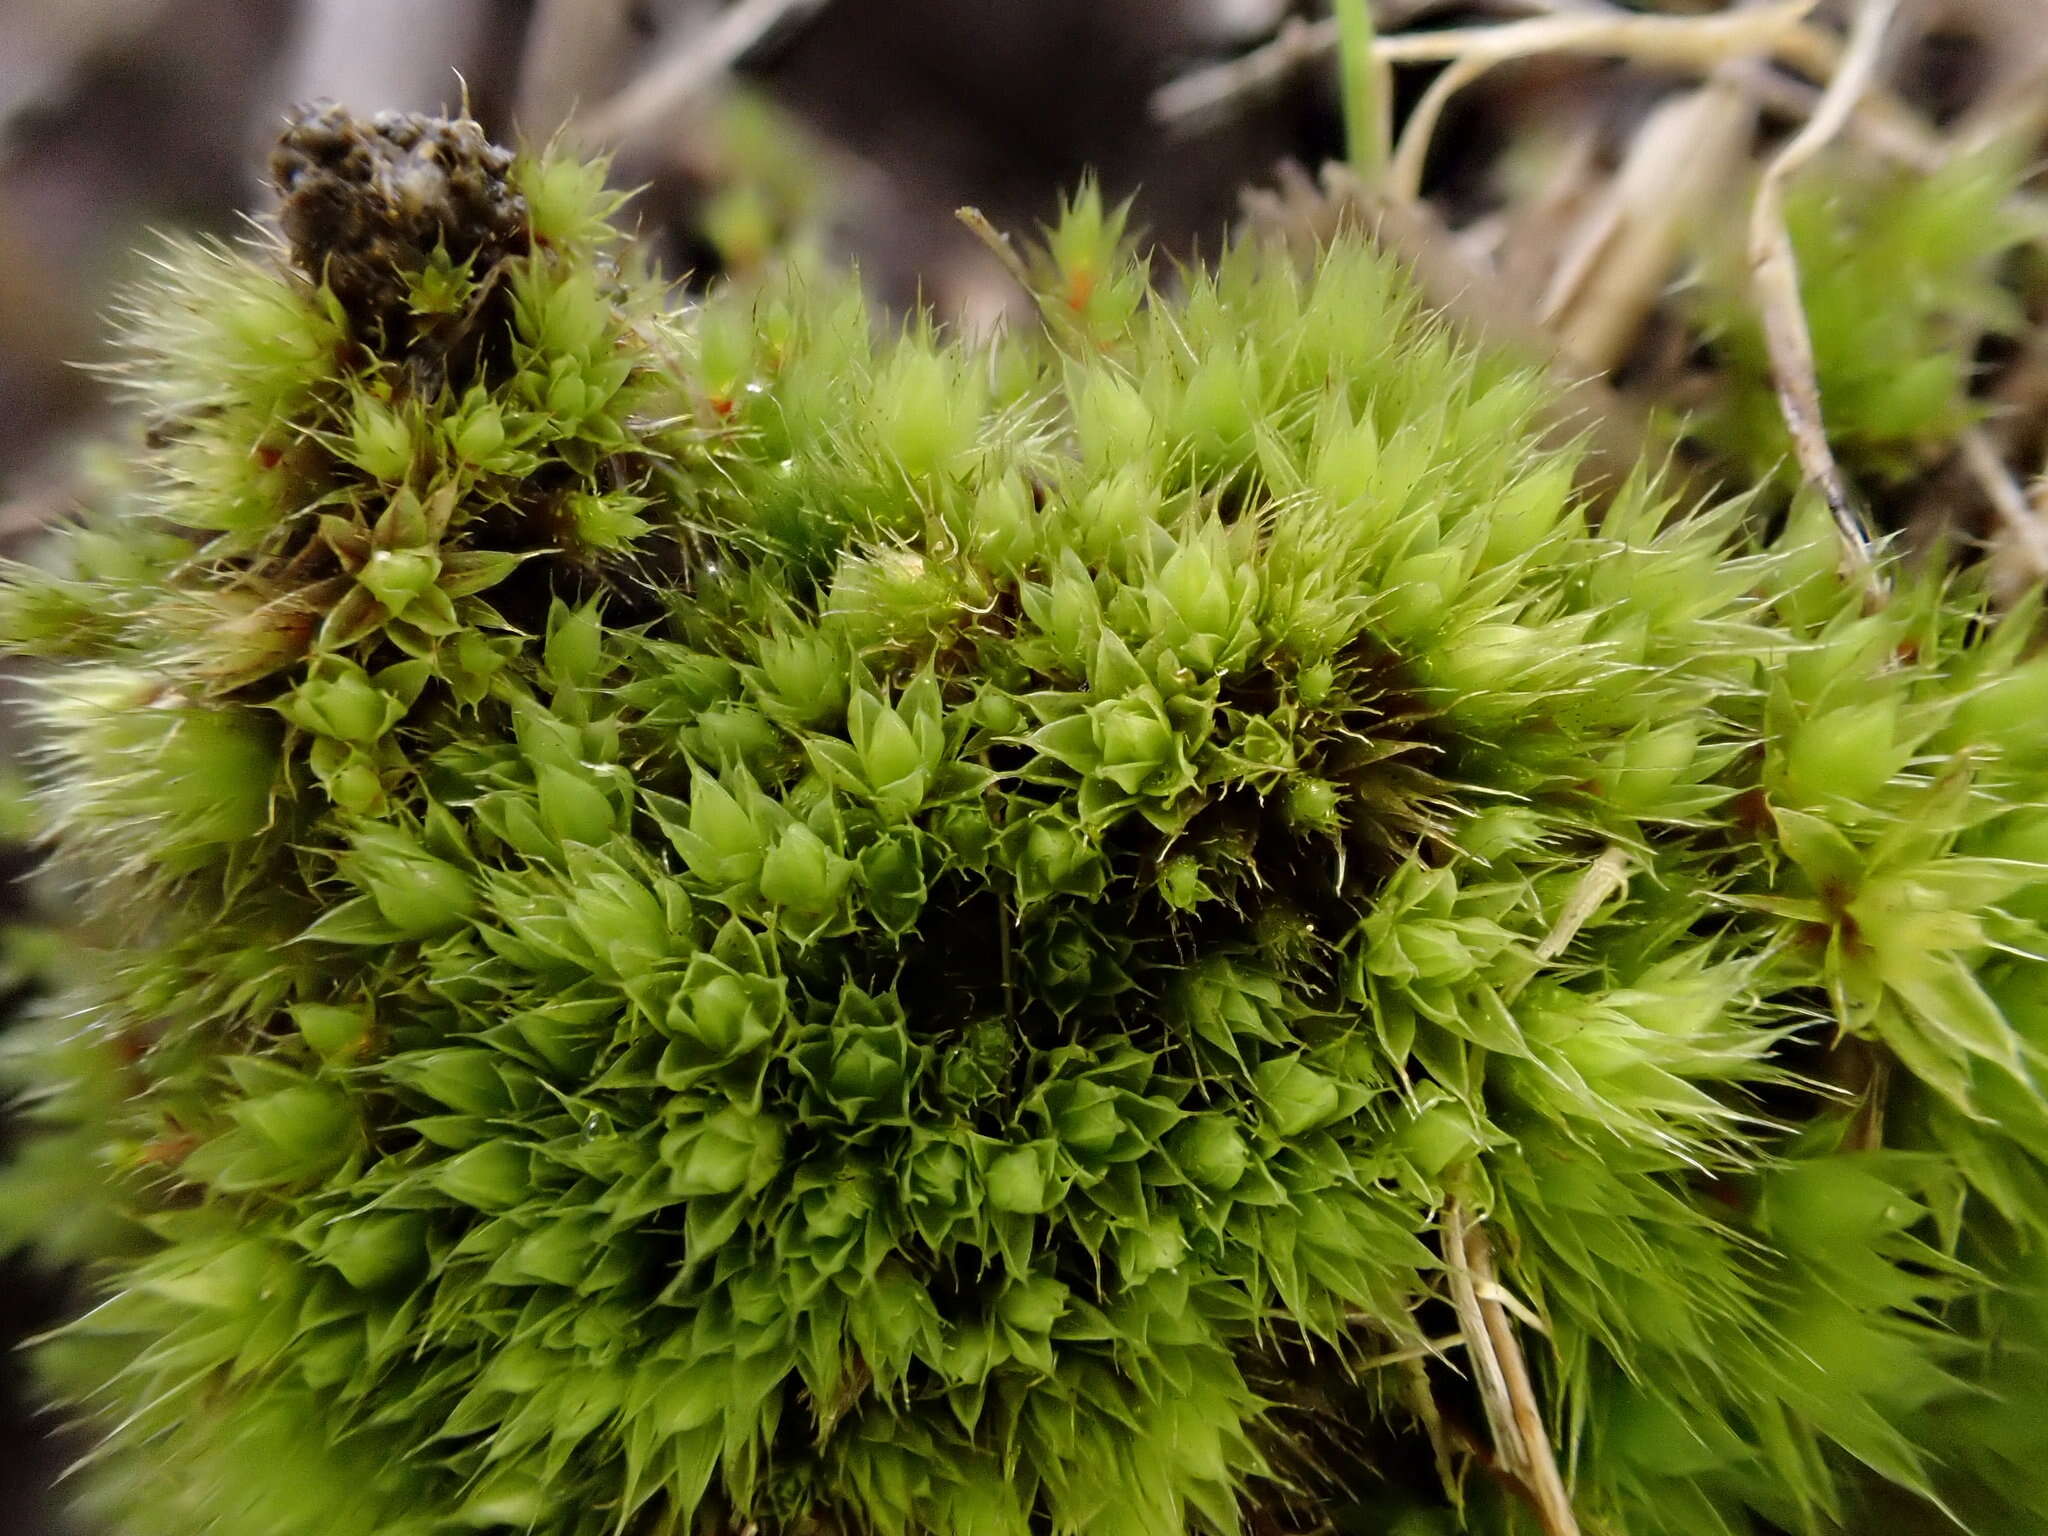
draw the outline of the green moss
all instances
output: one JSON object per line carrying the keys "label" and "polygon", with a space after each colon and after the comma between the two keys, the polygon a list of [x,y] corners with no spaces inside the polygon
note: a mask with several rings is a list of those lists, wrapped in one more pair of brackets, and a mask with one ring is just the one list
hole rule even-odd
{"label": "green moss", "polygon": [[[1956,156],[1929,174],[1869,167],[1840,156],[1798,178],[1788,193],[1785,218],[1800,268],[1800,299],[1807,318],[1830,444],[1854,479],[1872,484],[1900,481],[1931,466],[1976,414],[1970,398],[1979,337],[2010,333],[2022,323],[2016,300],[2000,280],[2003,263],[2025,234],[2008,205],[2025,169],[2007,147]],[[1722,356],[1719,393],[1694,422],[1704,439],[1754,476],[1782,475],[1789,488],[1797,479],[1738,234],[1709,270],[1692,308]]]}
{"label": "green moss", "polygon": [[[1144,1536],[1334,1518],[1354,1530],[1531,1530],[1457,1370],[1438,1229],[1453,1198],[1495,1231],[1505,1286],[1548,1324],[1524,1334],[1587,1528],[1671,1533],[1834,1528],[1855,1462],[1910,1488],[1954,1447],[1920,1438],[1986,1349],[1945,1317],[2000,1285],[1955,1257],[2036,1231],[2039,1137],[2042,714],[1987,703],[2042,687],[2030,610],[1990,628],[1966,594],[1915,588],[1866,615],[1818,521],[1753,550],[1731,511],[1676,518],[1640,480],[1593,522],[1533,424],[1537,382],[1455,345],[1371,251],[1340,243],[1307,276],[1250,247],[1159,295],[1086,199],[1041,258],[1048,332],[973,351],[920,325],[883,337],[850,286],[808,271],[670,314],[599,219],[597,177],[525,163],[507,188],[547,228],[484,271],[447,252],[431,312],[471,317],[459,337],[379,300],[372,334],[266,251],[181,255],[128,343],[166,446],[145,457],[146,500],[88,539],[183,555],[13,583],[9,634],[50,655],[50,804],[88,905],[119,924],[74,1005],[82,1024],[30,1056],[83,1168],[138,1234],[49,1364],[113,1430],[99,1492],[136,1533],[794,1530]],[[1891,1150],[1863,1150],[1848,1067],[1882,1060]],[[233,510],[195,461],[277,476]]]}

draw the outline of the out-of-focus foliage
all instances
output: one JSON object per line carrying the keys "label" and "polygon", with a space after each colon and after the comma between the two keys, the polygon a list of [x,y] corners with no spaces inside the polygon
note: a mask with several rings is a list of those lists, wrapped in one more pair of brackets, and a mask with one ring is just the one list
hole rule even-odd
{"label": "out-of-focus foliage", "polygon": [[[1947,452],[1977,412],[1969,397],[1979,337],[2011,332],[2022,320],[2015,297],[1999,280],[2003,264],[2026,233],[2009,202],[2026,169],[2007,145],[1960,155],[1927,174],[1841,154],[1808,170],[1793,183],[1785,205],[1830,444],[1855,479],[1875,483],[1907,478]],[[1739,221],[1732,220],[1691,304],[1725,364],[1716,379],[1716,397],[1694,423],[1704,439],[1759,476],[1777,473],[1796,485],[1790,442],[1776,398]]]}

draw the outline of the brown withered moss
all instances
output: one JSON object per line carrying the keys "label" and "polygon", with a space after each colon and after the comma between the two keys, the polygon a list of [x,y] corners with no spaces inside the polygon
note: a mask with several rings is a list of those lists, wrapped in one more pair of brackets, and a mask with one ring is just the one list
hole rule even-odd
{"label": "brown withered moss", "polygon": [[391,354],[403,350],[414,334],[414,277],[440,253],[477,277],[528,246],[526,202],[507,180],[513,156],[489,141],[475,122],[386,112],[364,120],[331,103],[294,109],[270,159],[270,176],[282,200],[277,214],[295,264],[315,282],[324,282],[345,309],[360,341]]}

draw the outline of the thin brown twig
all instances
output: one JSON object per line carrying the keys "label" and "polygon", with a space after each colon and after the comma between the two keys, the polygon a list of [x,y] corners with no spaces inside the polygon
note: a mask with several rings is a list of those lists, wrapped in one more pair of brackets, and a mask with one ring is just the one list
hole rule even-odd
{"label": "thin brown twig", "polygon": [[[1535,54],[1570,52],[1615,56],[1671,65],[1710,65],[1751,52],[1772,50],[1796,35],[1816,0],[1780,0],[1760,8],[1698,16],[1668,16],[1612,11],[1554,13],[1480,26],[1447,28],[1379,36],[1373,46],[1374,59],[1387,63],[1425,63],[1479,60],[1488,65]],[[1269,83],[1335,49],[1338,34],[1333,24],[1323,22],[1288,26],[1265,48],[1170,81],[1152,97],[1154,117],[1170,123],[1207,112],[1237,95]]]}
{"label": "thin brown twig", "polygon": [[1530,1372],[1509,1312],[1498,1298],[1500,1291],[1491,1244],[1482,1222],[1469,1214],[1455,1196],[1444,1209],[1443,1247],[1453,1305],[1461,1325],[1497,1458],[1518,1478],[1529,1495],[1546,1536],[1580,1536],[1580,1528],[1550,1442]]}
{"label": "thin brown twig", "polygon": [[1789,179],[1837,136],[1873,78],[1899,0],[1867,0],[1859,12],[1840,67],[1808,121],[1765,167],[1752,207],[1748,251],[1777,396],[1804,476],[1822,493],[1838,528],[1846,571],[1864,586],[1868,601],[1882,602],[1886,588],[1873,554],[1874,540],[1862,511],[1855,505],[1827,440],[1812,344],[1801,298],[1798,264],[1784,217],[1784,188]]}
{"label": "thin brown twig", "polygon": [[1526,1463],[1527,1456],[1509,1397],[1509,1388],[1491,1333],[1486,1324],[1484,1307],[1474,1286],[1467,1239],[1468,1220],[1462,1203],[1454,1196],[1446,1204],[1443,1215],[1443,1251],[1450,1298],[1468,1348],[1473,1378],[1492,1434],[1495,1451],[1511,1470],[1519,1471]]}
{"label": "thin brown twig", "polygon": [[1842,1141],[1844,1151],[1865,1152],[1880,1150],[1884,1142],[1884,1129],[1892,1076],[1891,1059],[1884,1049],[1873,1042],[1856,1041],[1852,1038],[1843,1043],[1863,1045],[1861,1066],[1864,1076],[1855,1093],[1856,1107]]}
{"label": "thin brown twig", "polygon": [[[1866,153],[1923,175],[1934,174],[1958,155],[1974,152],[1993,142],[2024,142],[2030,113],[2048,114],[2048,98],[2029,101],[2016,112],[1959,126],[1952,134],[1937,133],[1895,96],[1875,88],[1854,106],[1844,136]],[[1756,60],[1733,62],[1728,73],[1761,105],[1778,114],[1798,120],[1808,119],[1818,110],[1823,90]],[[2004,205],[2034,244],[2048,247],[2048,198],[2023,190],[2010,193]],[[1802,28],[1796,37],[1822,36],[1812,28]]]}
{"label": "thin brown twig", "polygon": [[1387,184],[1391,196],[1419,199],[1429,148],[1434,139],[1436,128],[1451,97],[1502,61],[1489,52],[1477,51],[1454,60],[1433,80],[1410,113],[1388,167]]}
{"label": "thin brown twig", "polygon": [[[1463,1489],[1459,1463],[1431,1388],[1424,1359],[1418,1356],[1399,1360],[1406,1397],[1430,1442],[1436,1471],[1447,1498],[1455,1509],[1463,1509]],[[1464,1342],[1464,1335],[1452,1336],[1460,1343]]]}
{"label": "thin brown twig", "polygon": [[1628,853],[1618,845],[1610,844],[1587,868],[1575,884],[1554,924],[1537,946],[1535,953],[1539,960],[1546,962],[1560,955],[1604,901],[1626,883],[1630,860]]}
{"label": "thin brown twig", "polygon": [[[1578,1536],[1579,1527],[1546,1430],[1527,1363],[1506,1308],[1482,1294],[1478,1297],[1482,1315],[1507,1386],[1509,1399],[1527,1462],[1523,1469],[1536,1499],[1539,1518],[1550,1536]],[[1475,1220],[1465,1224],[1465,1260],[1476,1282],[1497,1287],[1491,1243],[1483,1223]]]}
{"label": "thin brown twig", "polygon": [[1647,118],[1573,256],[1562,265],[1539,314],[1566,353],[1591,370],[1617,367],[1635,343],[1680,258],[1685,229],[1722,198],[1748,160],[1758,115],[1754,103],[1718,74],[1705,85],[1666,100]]}
{"label": "thin brown twig", "polygon": [[1028,294],[1035,290],[1029,273],[1007,235],[997,229],[978,207],[967,205],[956,209],[955,216],[992,254],[1010,277]]}
{"label": "thin brown twig", "polygon": [[580,125],[595,142],[613,142],[633,139],[653,130],[723,76],[770,36],[820,11],[830,0],[741,0],[701,30],[693,30],[635,80],[595,110]]}
{"label": "thin brown twig", "polygon": [[[1928,175],[1947,162],[1953,150],[1945,141],[1892,100],[1865,99],[1852,112],[1846,136],[1869,153]],[[1818,110],[1822,89],[1757,59],[1732,62],[1726,74],[1760,105],[1781,116],[1798,121],[1807,120]]]}
{"label": "thin brown twig", "polygon": [[1981,427],[1967,427],[1961,439],[1963,463],[1986,497],[2009,538],[2009,549],[2024,568],[2029,585],[2048,579],[2048,529],[2018,481]]}
{"label": "thin brown twig", "polygon": [[[1716,64],[1772,48],[1798,31],[1811,0],[1788,0],[1781,4],[1694,18],[1646,17],[1606,8],[1537,17],[1511,24],[1460,29],[1472,42],[1430,85],[1412,111],[1390,170],[1390,187],[1397,195],[1418,196],[1424,163],[1442,113],[1453,95],[1500,63],[1534,54],[1557,52],[1615,53],[1649,62]],[[1433,39],[1458,33],[1433,33],[1413,35]],[[1640,25],[1647,20],[1665,24],[1653,27]]]}
{"label": "thin brown twig", "polygon": [[1550,1326],[1543,1318],[1505,1287],[1491,1280],[1474,1276],[1475,1292],[1481,1301],[1499,1305],[1516,1320],[1537,1333],[1547,1338],[1551,1336]]}
{"label": "thin brown twig", "polygon": [[[1291,14],[1265,43],[1241,55],[1199,68],[1168,82],[1153,95],[1153,115],[1162,122],[1182,123],[1275,86],[1299,70],[1333,52],[1338,45],[1338,26],[1332,16],[1313,23]],[[1382,31],[1414,20],[1456,0],[1375,0],[1371,8],[1375,27]],[[1560,0],[1504,0],[1516,10],[1549,10]]]}
{"label": "thin brown twig", "polygon": [[1561,954],[1605,901],[1628,884],[1631,857],[1620,845],[1611,844],[1589,864],[1572,887],[1556,920],[1532,952],[1537,967],[1501,989],[1502,1002],[1512,1002],[1537,971]]}

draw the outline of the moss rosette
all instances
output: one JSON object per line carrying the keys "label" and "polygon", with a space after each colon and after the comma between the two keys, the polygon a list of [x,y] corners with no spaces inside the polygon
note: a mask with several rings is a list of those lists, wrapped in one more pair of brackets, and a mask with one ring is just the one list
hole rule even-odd
{"label": "moss rosette", "polygon": [[468,249],[380,247],[348,304],[270,247],[181,249],[130,322],[128,379],[151,433],[129,502],[14,581],[6,626],[18,648],[49,657],[47,806],[105,944],[66,1027],[26,1053],[54,1137],[70,1135],[128,1236],[100,1242],[102,1302],[50,1347],[52,1369],[111,1430],[99,1494],[140,1532],[799,1531],[1147,1536],[1260,1529],[1533,1531],[1536,1518],[1463,1379],[1439,1231],[1452,1202],[1492,1231],[1561,1458],[1588,1531],[1831,1530],[1858,1465],[1912,1488],[1987,1346],[1973,1312],[2042,1220],[2041,952],[2048,663],[2029,658],[2032,608],[1992,621],[1967,591],[1914,583],[1866,613],[1818,516],[1752,546],[1735,508],[1676,515],[1644,475],[1595,513],[1535,426],[1536,380],[1455,343],[1374,252],[1344,237],[1306,271],[1249,244],[1155,292],[1097,199],[1079,198],[1040,260],[1045,326],[969,347],[920,322],[888,335],[844,281],[788,271],[675,308],[613,232],[599,170],[527,157],[500,170],[525,226]]}

